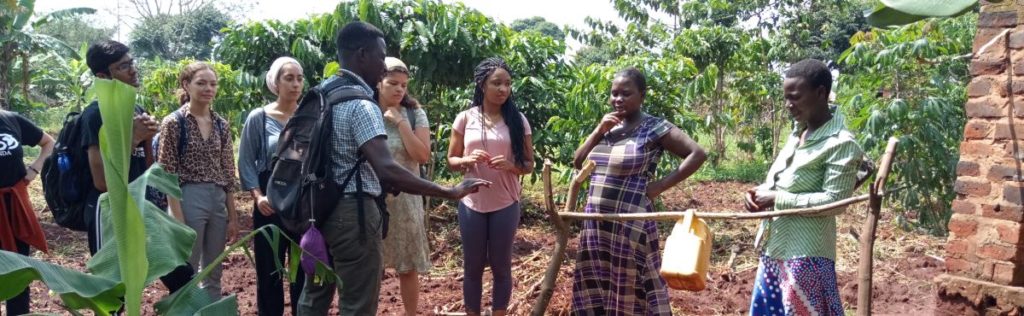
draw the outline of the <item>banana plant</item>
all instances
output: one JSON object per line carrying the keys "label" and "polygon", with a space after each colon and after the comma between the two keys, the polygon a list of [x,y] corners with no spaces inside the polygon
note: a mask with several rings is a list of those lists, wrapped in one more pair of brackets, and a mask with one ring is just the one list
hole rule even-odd
{"label": "banana plant", "polygon": [[[67,57],[78,57],[76,50],[60,40],[47,35],[35,32],[34,28],[41,26],[51,21],[77,15],[94,13],[96,9],[81,7],[58,10],[38,18],[30,23],[31,19],[35,12],[35,0],[9,0],[0,2],[0,58],[0,106],[6,106],[13,101],[11,98],[15,82],[11,80],[11,72],[14,68],[15,61],[21,60],[22,78],[28,78],[30,71],[30,60],[33,54],[41,52],[55,52]],[[20,82],[22,90],[22,98],[27,101],[29,97],[28,86],[30,82],[26,79]]]}
{"label": "banana plant", "polygon": [[[128,184],[128,171],[135,98],[135,89],[119,81],[97,79],[94,85],[104,123],[100,131],[100,148],[102,152],[108,191],[100,196],[100,214],[105,228],[102,248],[87,264],[89,274],[10,252],[0,251],[0,284],[6,284],[0,290],[0,300],[6,300],[21,292],[34,280],[40,280],[64,301],[63,307],[73,314],[80,314],[79,310],[88,309],[96,315],[108,315],[122,309],[129,315],[140,315],[143,289],[157,278],[184,264],[189,256],[196,236],[194,231],[145,199],[146,187],[151,186],[170,196],[181,198],[178,177],[167,172],[157,163],[137,179]],[[207,276],[212,266],[218,265],[235,249],[246,247],[249,240],[260,233],[275,241],[283,237],[290,241],[294,259],[300,254],[300,247],[274,226],[268,226],[254,231],[233,244],[187,286],[157,303],[157,312],[161,315],[224,315],[237,314],[237,302],[233,294],[216,302],[195,285]],[[316,274],[319,279],[333,278],[336,283],[341,281],[323,262],[317,262]],[[294,281],[298,263],[297,259],[286,268],[279,261],[276,265]]]}

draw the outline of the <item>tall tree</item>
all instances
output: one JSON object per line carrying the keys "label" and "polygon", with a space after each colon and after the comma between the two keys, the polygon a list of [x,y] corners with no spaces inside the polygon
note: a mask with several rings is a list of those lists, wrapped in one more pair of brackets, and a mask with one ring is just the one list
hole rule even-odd
{"label": "tall tree", "polygon": [[557,40],[565,40],[565,34],[559,26],[539,16],[528,18],[514,20],[510,26],[510,27],[517,32],[521,32],[529,30],[536,31],[542,34],[553,38]]}
{"label": "tall tree", "polygon": [[105,26],[99,23],[90,16],[82,15],[54,21],[40,26],[36,28],[36,32],[50,36],[65,42],[70,46],[75,48],[79,47],[83,44],[89,44],[104,40],[113,38],[115,32],[114,28]]}
{"label": "tall tree", "polygon": [[43,51],[59,52],[67,56],[77,56],[76,51],[62,41],[47,35],[36,32],[35,28],[42,26],[53,21],[81,14],[90,14],[96,11],[90,8],[74,8],[55,11],[40,17],[29,23],[34,13],[35,0],[10,0],[0,3],[0,37],[0,93],[0,107],[5,108],[11,106],[13,89],[15,83],[11,81],[14,62],[21,60],[21,78],[22,94],[24,98],[28,98],[28,81],[30,69],[30,58],[33,53]]}
{"label": "tall tree", "polygon": [[136,56],[147,58],[160,58],[170,60],[179,60],[185,58],[210,58],[213,45],[211,41],[220,37],[220,30],[227,25],[230,20],[229,16],[211,4],[207,4],[197,9],[179,14],[162,14],[142,19],[130,35],[130,44]]}
{"label": "tall tree", "polygon": [[213,4],[214,0],[129,0],[129,3],[135,8],[138,15],[141,20],[146,20],[156,18],[161,16],[180,15],[194,11]]}

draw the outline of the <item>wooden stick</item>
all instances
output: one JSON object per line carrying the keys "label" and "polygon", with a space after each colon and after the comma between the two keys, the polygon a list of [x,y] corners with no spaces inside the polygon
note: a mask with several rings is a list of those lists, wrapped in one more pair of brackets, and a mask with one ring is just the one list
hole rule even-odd
{"label": "wooden stick", "polygon": [[898,142],[898,138],[892,137],[889,141],[885,152],[881,160],[881,165],[875,180],[869,188],[869,209],[860,238],[860,259],[858,271],[859,277],[857,308],[857,315],[864,316],[871,315],[872,300],[873,266],[873,248],[876,236],[877,224],[880,214],[882,202],[884,185],[890,171],[893,156]]}
{"label": "wooden stick", "polygon": [[[565,212],[574,212],[577,205],[576,201],[578,196],[580,186],[587,180],[596,167],[596,163],[591,160],[587,160],[570,183],[567,200],[565,206]],[[550,163],[547,160],[545,164]]]}
{"label": "wooden stick", "polygon": [[[740,212],[696,212],[696,216],[705,219],[732,219],[737,220],[744,219],[748,220],[768,218],[777,216],[812,215],[818,214],[838,208],[866,201],[870,198],[870,194],[866,194],[854,197],[815,207],[756,213]],[[584,220],[598,220],[619,221],[642,220],[673,221],[680,219],[687,213],[685,212],[630,213],[610,214],[582,213],[574,212],[560,212],[559,214],[563,219]],[[885,192],[881,195],[887,195],[904,188],[904,186],[896,189]]]}
{"label": "wooden stick", "polygon": [[[554,201],[551,174],[552,164],[550,160],[545,160],[542,172],[542,179],[544,187],[546,211],[550,220],[553,224],[556,230],[556,247],[548,266],[543,280],[540,284],[540,293],[531,311],[531,315],[540,316],[544,315],[553,293],[559,271],[564,260],[565,252],[570,233],[568,227],[556,211],[556,207]],[[566,204],[575,204],[575,196],[573,188],[578,189],[581,181],[578,182],[579,175],[571,185],[569,197]],[[590,170],[593,171],[593,162],[590,160]]]}

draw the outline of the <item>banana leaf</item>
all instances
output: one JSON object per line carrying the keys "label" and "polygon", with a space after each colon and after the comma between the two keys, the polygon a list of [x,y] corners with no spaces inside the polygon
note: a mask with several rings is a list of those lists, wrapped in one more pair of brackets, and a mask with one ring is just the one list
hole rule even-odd
{"label": "banana leaf", "polygon": [[[146,229],[146,255],[150,264],[145,281],[146,286],[159,277],[165,275],[186,262],[197,234],[191,229],[145,199],[146,187],[151,186],[170,196],[180,198],[181,193],[177,176],[169,173],[159,164],[155,164],[129,185],[129,194],[136,204],[143,206],[142,214]],[[94,274],[116,280],[121,279],[117,250],[117,240],[113,230],[103,230],[103,247],[88,261],[88,268]],[[111,227],[113,219],[104,195],[101,199],[100,219],[103,227]]]}
{"label": "banana leaf", "polygon": [[125,287],[125,311],[132,316],[140,315],[142,295],[146,282],[149,263],[146,255],[146,229],[138,206],[128,193],[128,173],[131,153],[135,146],[131,145],[135,97],[135,88],[116,80],[96,79],[94,84],[103,124],[100,130],[100,148],[103,159],[104,173],[108,190],[107,194],[113,225],[109,227],[114,229],[118,257],[121,279]]}
{"label": "banana leaf", "polygon": [[[199,315],[218,315],[237,314],[237,301],[234,295],[227,296],[216,302],[203,290],[197,286],[200,281],[208,277],[212,267],[221,264],[227,257],[231,253],[238,249],[248,246],[250,240],[260,233],[270,240],[278,240],[283,237],[288,240],[292,249],[300,249],[298,243],[290,238],[275,225],[266,225],[251,232],[237,241],[221,254],[209,265],[200,270],[199,274],[188,284],[179,291],[165,297],[155,304],[155,308],[158,314],[174,316]],[[341,284],[341,278],[325,263],[318,260],[316,263],[315,280],[332,280],[337,284]],[[288,274],[291,281],[295,281],[295,273],[298,260],[292,260],[291,269]],[[298,258],[292,250],[293,258]],[[277,267],[282,267],[281,263],[277,262]]]}
{"label": "banana leaf", "polygon": [[109,315],[109,311],[116,311],[121,305],[120,297],[125,294],[125,285],[106,278],[91,275],[8,251],[0,251],[0,280],[3,284],[0,288],[0,301],[9,299],[19,294],[28,287],[29,283],[34,280],[39,280],[46,284],[50,290],[60,296],[66,308],[70,311],[82,309],[90,309],[97,315]]}

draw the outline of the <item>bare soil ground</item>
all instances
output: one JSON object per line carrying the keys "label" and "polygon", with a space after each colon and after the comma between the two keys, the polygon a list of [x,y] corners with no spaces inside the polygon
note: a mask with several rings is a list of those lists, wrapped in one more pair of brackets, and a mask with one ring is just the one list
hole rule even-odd
{"label": "bare soil ground", "polygon": [[[932,279],[943,271],[944,239],[901,230],[892,224],[891,213],[884,209],[876,242],[873,298],[875,315],[935,315],[936,295]],[[701,292],[670,291],[675,315],[733,315],[746,313],[758,260],[751,247],[757,223],[753,221],[711,221],[715,237],[711,273],[707,289]],[[459,313],[463,311],[462,298],[461,244],[453,207],[449,203],[431,210],[430,232],[433,269],[428,275],[421,276],[420,314]],[[539,209],[542,201],[538,190],[529,190],[523,202],[527,205],[514,248],[514,290],[510,315],[527,315],[537,295],[536,290],[555,246],[554,232]],[[741,210],[740,194],[752,184],[729,182],[688,183],[665,193],[662,201],[670,211],[691,208],[713,211]],[[858,245],[856,239],[864,218],[865,205],[857,205],[839,217],[839,228],[837,268],[841,295],[848,312],[853,312],[856,306]],[[36,181],[33,187],[34,205],[47,233],[51,253],[34,252],[33,257],[84,271],[88,254],[85,235],[50,224],[52,216],[43,210],[42,196]],[[238,295],[240,315],[255,315],[255,271],[251,263],[242,252],[235,252],[225,263],[223,290]],[[569,241],[568,258],[560,272],[556,290],[547,311],[548,315],[567,315],[571,302],[572,271],[576,248],[575,241]],[[403,310],[397,276],[390,270],[385,272],[380,298],[380,315],[400,315]],[[35,282],[31,286],[34,312],[66,313],[61,309],[59,298],[50,296],[43,283]],[[146,289],[143,315],[153,315],[152,304],[166,294],[166,289],[158,281]],[[242,195],[237,195],[243,227],[251,227],[250,201]],[[727,262],[735,248],[738,251],[731,270]],[[662,238],[667,237],[671,226],[666,222],[661,233]],[[489,272],[485,272],[484,289],[490,288]],[[489,306],[490,294],[486,289],[484,305]]]}

